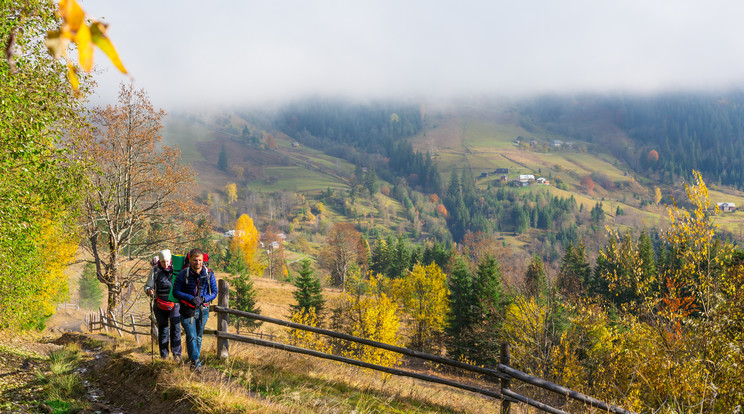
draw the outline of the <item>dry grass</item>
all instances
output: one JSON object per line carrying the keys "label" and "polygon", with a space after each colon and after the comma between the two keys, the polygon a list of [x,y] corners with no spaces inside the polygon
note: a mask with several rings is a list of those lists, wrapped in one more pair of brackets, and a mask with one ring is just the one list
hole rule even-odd
{"label": "dry grass", "polygon": [[[176,383],[185,384],[181,388],[196,407],[204,408],[204,412],[278,412],[301,413],[307,412],[326,413],[350,412],[365,413],[448,413],[490,413],[499,410],[500,405],[498,401],[464,391],[411,379],[386,375],[372,371],[271,349],[232,343],[230,363],[221,364],[215,358],[207,359],[207,364],[214,366],[222,373],[220,379],[213,375],[198,379],[183,370]],[[517,408],[514,412],[525,413],[533,411]],[[214,355],[213,350],[208,350],[207,355]],[[491,388],[498,388],[497,384],[491,384]]]}
{"label": "dry grass", "polygon": [[[216,341],[213,337],[205,335],[203,345],[203,361],[208,368],[202,376],[194,374],[186,368],[176,368],[173,373],[163,377],[164,387],[188,400],[201,413],[240,413],[245,412],[268,413],[280,412],[285,413],[336,413],[345,412],[368,413],[489,413],[499,410],[500,402],[483,396],[445,386],[407,378],[392,376],[361,368],[273,349],[234,342],[230,343],[230,360],[224,363],[217,358]],[[253,278],[261,314],[287,320],[290,305],[294,303],[293,284],[262,278]],[[265,323],[260,330],[267,333],[283,334],[283,328]],[[326,299],[331,300],[341,295],[338,290],[324,289]],[[216,327],[216,318],[210,315],[208,328]],[[482,384],[487,388],[498,389],[498,383]],[[472,375],[458,379],[465,382],[473,381]],[[516,413],[533,412],[517,408]],[[444,376],[440,373],[426,372],[433,375]]]}

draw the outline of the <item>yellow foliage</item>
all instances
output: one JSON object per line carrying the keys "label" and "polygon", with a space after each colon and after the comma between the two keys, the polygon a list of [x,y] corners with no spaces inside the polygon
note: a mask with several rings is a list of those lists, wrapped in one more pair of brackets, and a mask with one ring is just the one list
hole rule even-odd
{"label": "yellow foliage", "polygon": [[228,204],[232,204],[233,202],[237,201],[237,187],[235,183],[231,183],[227,185],[226,185],[224,189],[226,194],[227,194],[227,202]]}
{"label": "yellow foliage", "polygon": [[545,377],[550,373],[553,345],[551,341],[551,327],[549,321],[554,310],[548,303],[539,302],[535,297],[518,296],[507,308],[502,328],[505,341],[510,344],[512,360],[532,375]]}
{"label": "yellow foliage", "polygon": [[[716,243],[714,238],[716,226],[712,223],[709,209],[710,205],[707,188],[699,172],[693,171],[695,181],[694,185],[685,185],[687,196],[693,207],[692,211],[677,207],[676,203],[672,206],[667,207],[669,217],[671,221],[671,229],[663,235],[665,241],[674,248],[680,265],[664,276],[683,284],[683,288],[689,289],[694,295],[702,307],[702,311],[706,313],[710,311],[716,298],[717,281],[722,277],[720,273],[724,263],[731,258],[733,247],[728,243]],[[719,212],[716,206],[714,213]]]}
{"label": "yellow foliage", "polygon": [[655,204],[659,204],[662,198],[662,194],[660,189],[659,187],[655,187],[654,194],[654,200]]}
{"label": "yellow foliage", "polygon": [[447,275],[434,263],[426,266],[418,264],[401,279],[397,280],[395,286],[396,298],[401,302],[406,313],[413,319],[415,327],[414,344],[421,348],[428,343],[434,333],[443,330],[449,310],[449,290],[447,286]]}
{"label": "yellow foliage", "polygon": [[257,274],[263,271],[263,264],[256,256],[259,250],[259,233],[253,223],[253,219],[244,213],[238,219],[235,226],[235,234],[231,241],[231,249],[242,252],[244,262],[251,271]]}
{"label": "yellow foliage", "polygon": [[[401,341],[398,333],[400,321],[397,315],[397,306],[394,302],[385,292],[385,280],[382,275],[372,276],[366,284],[360,280],[358,273],[351,273],[348,284],[353,286],[352,293],[344,293],[341,298],[339,307],[343,313],[342,319],[345,332],[351,335],[389,344],[399,346]],[[400,354],[356,343],[350,342],[342,350],[343,355],[359,359],[371,363],[384,366],[392,366],[398,362]]]}
{"label": "yellow foliage", "polygon": [[[329,353],[331,349],[326,337],[316,333],[298,329],[292,329],[290,332],[290,343],[297,346],[322,352]],[[316,315],[315,308],[311,307],[307,312],[293,312],[291,316],[291,321],[300,324],[316,327],[320,327],[321,321],[318,315]]]}
{"label": "yellow foliage", "polygon": [[65,218],[56,221],[43,217],[33,224],[37,231],[31,245],[26,247],[31,251],[32,260],[25,272],[1,275],[0,282],[4,289],[0,296],[0,325],[12,328],[41,328],[46,318],[54,313],[56,303],[68,299],[68,279],[64,272],[67,266],[74,258],[78,246],[74,237],[63,225]]}

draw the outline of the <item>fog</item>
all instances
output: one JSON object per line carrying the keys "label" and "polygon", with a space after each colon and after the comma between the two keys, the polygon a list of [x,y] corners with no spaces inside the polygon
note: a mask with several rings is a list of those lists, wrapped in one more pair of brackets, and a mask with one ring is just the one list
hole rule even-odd
{"label": "fog", "polygon": [[[480,95],[520,96],[544,93],[639,92],[718,89],[744,86],[744,26],[739,21],[744,12],[744,1],[598,1],[594,0],[532,1],[322,1],[302,0],[197,2],[193,1],[89,1],[80,2],[87,13],[110,23],[109,34],[137,87],[146,89],[155,105],[169,109],[272,104],[309,95],[375,99],[384,98],[446,99]],[[98,90],[92,101],[96,104],[115,103],[119,82],[131,79],[118,73],[99,50],[96,54]]]}

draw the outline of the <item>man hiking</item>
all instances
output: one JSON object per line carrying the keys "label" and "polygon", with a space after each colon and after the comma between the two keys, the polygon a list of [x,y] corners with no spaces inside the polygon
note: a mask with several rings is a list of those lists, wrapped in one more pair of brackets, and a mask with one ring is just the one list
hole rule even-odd
{"label": "man hiking", "polygon": [[217,297],[217,284],[213,272],[204,265],[204,259],[205,253],[199,249],[192,249],[187,256],[189,266],[179,272],[176,278],[173,291],[173,296],[180,301],[181,322],[186,338],[186,346],[192,369],[201,372],[202,367],[200,357],[203,333],[209,314],[209,303]]}

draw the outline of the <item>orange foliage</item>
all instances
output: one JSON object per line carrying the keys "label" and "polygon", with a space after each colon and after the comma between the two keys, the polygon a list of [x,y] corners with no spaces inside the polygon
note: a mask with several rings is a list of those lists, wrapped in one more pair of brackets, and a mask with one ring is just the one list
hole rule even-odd
{"label": "orange foliage", "polygon": [[435,209],[436,213],[440,216],[446,218],[450,217],[446,208],[443,204],[438,204]]}
{"label": "orange foliage", "polygon": [[585,176],[581,181],[582,186],[584,186],[588,194],[592,194],[595,187],[595,184],[591,178],[590,176]]}
{"label": "orange foliage", "polygon": [[658,161],[659,157],[659,155],[657,151],[655,150],[650,150],[647,156],[649,162],[654,162]]}

